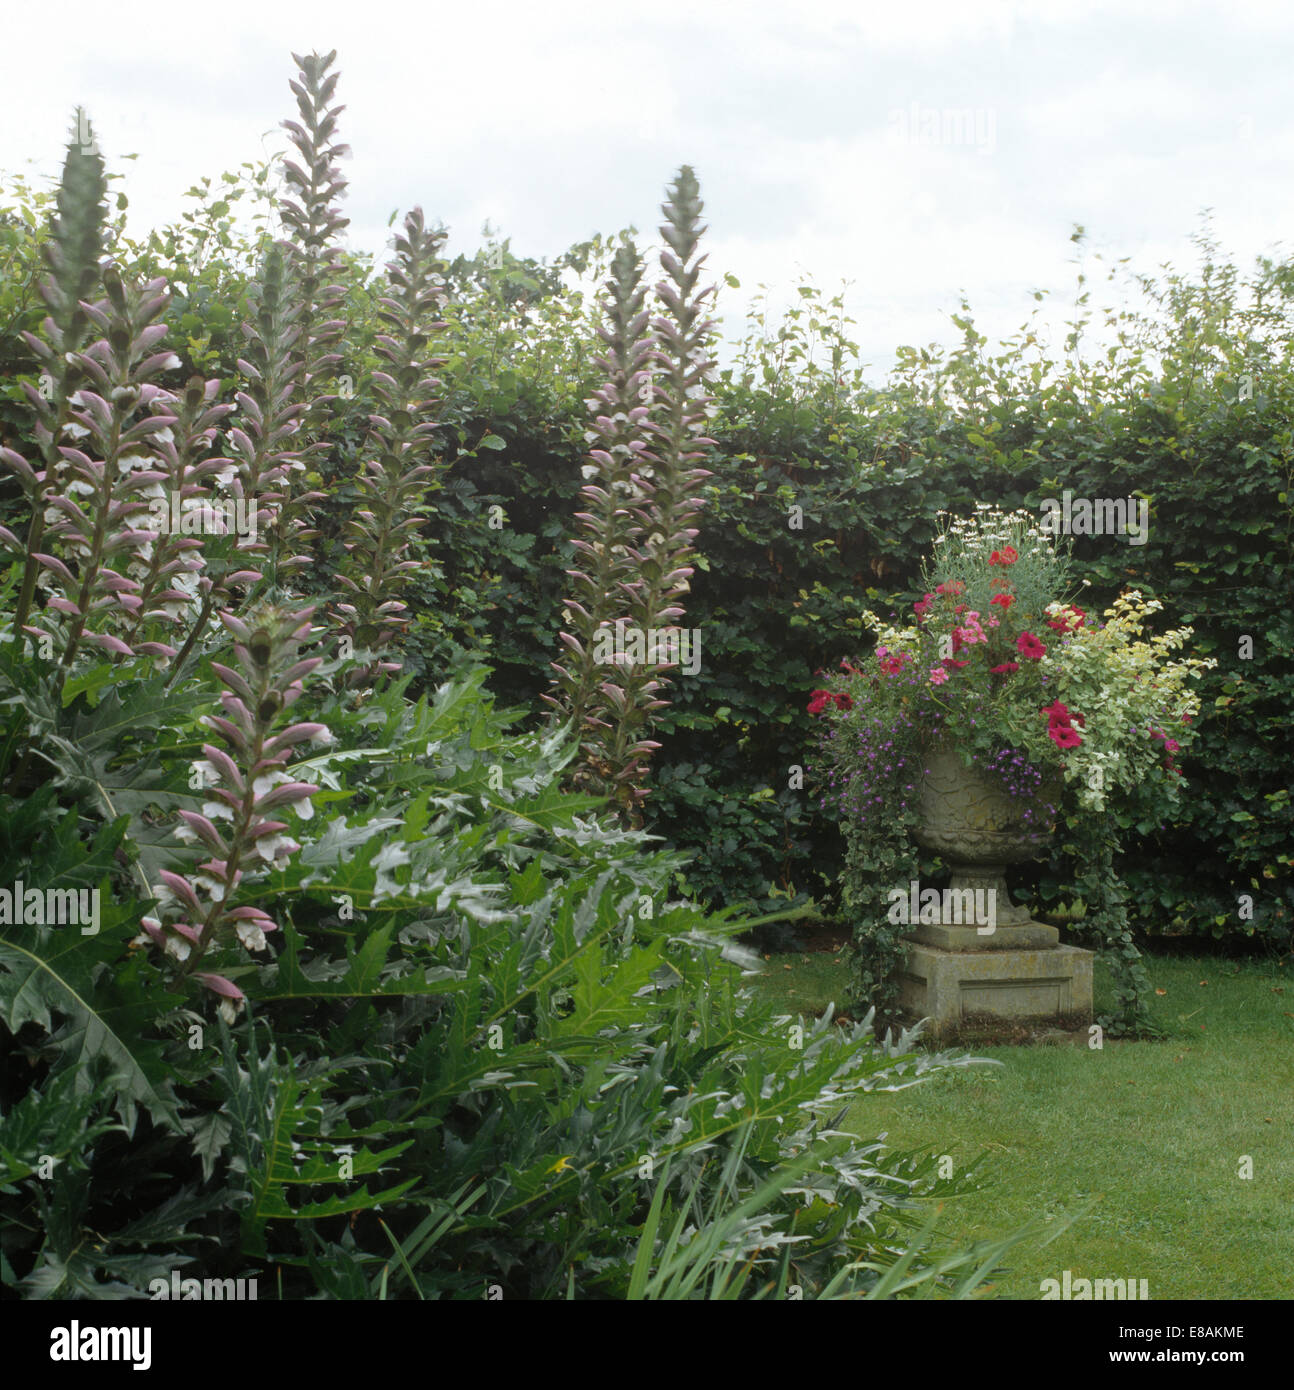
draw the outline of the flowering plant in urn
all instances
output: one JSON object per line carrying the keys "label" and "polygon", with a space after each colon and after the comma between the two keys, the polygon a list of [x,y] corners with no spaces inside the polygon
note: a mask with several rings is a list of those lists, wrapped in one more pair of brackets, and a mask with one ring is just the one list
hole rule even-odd
{"label": "flowering plant in urn", "polygon": [[[972,518],[944,519],[923,573],[923,592],[906,623],[864,615],[878,642],[869,657],[842,661],[840,674],[813,693],[807,709],[819,716],[823,805],[835,804],[848,841],[846,902],[876,906],[877,872],[892,885],[916,865],[901,843],[908,838],[957,861],[1000,865],[1036,857],[1048,849],[1056,823],[1063,818],[1085,863],[1076,881],[1091,921],[1125,962],[1135,960],[1111,863],[1118,826],[1160,821],[1181,794],[1177,755],[1189,744],[1200,701],[1190,682],[1212,661],[1173,655],[1192,635],[1186,626],[1150,636],[1145,620],[1161,606],[1132,589],[1099,614],[1078,600],[1087,583],[1073,584],[1070,558],[1032,516],[980,505]],[[1005,921],[1028,919],[1007,903]],[[1141,993],[1129,979],[1123,1002]]]}

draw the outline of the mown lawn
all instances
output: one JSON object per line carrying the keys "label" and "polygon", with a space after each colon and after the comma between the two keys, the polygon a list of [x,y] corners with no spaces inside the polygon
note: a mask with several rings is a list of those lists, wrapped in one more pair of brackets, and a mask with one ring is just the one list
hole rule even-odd
{"label": "mown lawn", "polygon": [[[1284,964],[1153,957],[1148,963],[1163,1042],[1106,1042],[1102,1050],[1070,1046],[986,1047],[973,1052],[1004,1064],[949,1072],[905,1091],[860,1096],[844,1126],[871,1138],[886,1132],[895,1149],[932,1147],[960,1168],[986,1153],[982,1190],[945,1203],[941,1229],[957,1244],[1007,1234],[1039,1216],[1058,1217],[1096,1199],[1090,1210],[1045,1248],[1027,1242],[1009,1255],[1010,1271],[991,1292],[1005,1298],[1036,1299],[1046,1277],[1147,1279],[1151,1299],[1281,1299],[1294,1297],[1294,971]],[[794,1012],[815,1012],[843,995],[844,966],[828,953],[772,957],[759,984]],[[1097,966],[1097,1008],[1103,1008],[1103,971]],[[1244,1156],[1252,1159],[1252,1179],[1239,1177]]]}

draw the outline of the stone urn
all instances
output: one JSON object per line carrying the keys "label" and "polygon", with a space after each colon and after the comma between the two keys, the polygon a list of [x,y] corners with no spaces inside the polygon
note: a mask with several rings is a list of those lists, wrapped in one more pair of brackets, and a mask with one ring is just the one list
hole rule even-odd
{"label": "stone urn", "polygon": [[1051,847],[1054,825],[1045,819],[1048,801],[1058,801],[1059,786],[1049,785],[1030,803],[1011,796],[1000,785],[974,767],[968,767],[955,749],[941,747],[927,752],[918,803],[920,822],[913,836],[922,847],[941,855],[951,872],[951,891],[993,892],[999,928],[1025,926],[1031,922],[1028,910],[1011,903],[1005,880],[1006,867],[1041,857]]}
{"label": "stone urn", "polygon": [[[1007,866],[1039,858],[1051,845],[1054,827],[1047,819],[1047,804],[1059,801],[1059,786],[1045,786],[1031,803],[1013,797],[991,778],[966,765],[957,751],[943,747],[927,751],[918,802],[919,824],[913,836],[921,846],[942,856],[952,875],[948,891],[942,892],[937,921],[925,912],[909,920],[907,963],[901,977],[901,1005],[912,1016],[928,1020],[928,1033],[943,1040],[989,1020],[1031,1021],[1050,1027],[1075,1028],[1092,1022],[1092,952],[1060,944],[1057,928],[1031,920],[1028,910],[1011,903],[1005,880]],[[992,905],[985,927],[979,912],[965,913],[966,903]]]}

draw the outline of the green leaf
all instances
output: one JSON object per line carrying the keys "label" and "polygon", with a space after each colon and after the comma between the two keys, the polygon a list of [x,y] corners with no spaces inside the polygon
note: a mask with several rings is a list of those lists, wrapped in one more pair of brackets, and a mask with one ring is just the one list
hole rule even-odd
{"label": "green leaf", "polygon": [[24,883],[77,892],[77,903],[98,904],[98,922],[70,922],[64,925],[10,924],[0,926],[0,1019],[14,1033],[30,1022],[48,1032],[56,1076],[65,1069],[75,1074],[78,1092],[110,1092],[126,1126],[133,1131],[137,1104],[178,1132],[179,1126],[170,1076],[159,1040],[161,1019],[176,1009],[178,1001],[159,991],[157,978],[139,957],[128,954],[126,944],[137,934],[145,906],[114,891],[111,882],[126,826],[125,817],[100,829],[88,845],[81,841],[77,814],[57,808],[54,788],[48,784],[30,798],[22,813],[35,838],[25,841],[7,824],[13,802],[0,800],[0,884]]}
{"label": "green leaf", "polygon": [[178,1131],[180,1127],[169,1069],[156,1039],[161,1018],[176,1005],[156,999],[157,983],[152,984],[153,999],[145,995],[137,979],[114,979],[126,930],[138,926],[138,918],[129,923],[125,909],[106,903],[99,937],[82,937],[76,927],[48,928],[5,927],[0,938],[0,1017],[12,1033],[31,1021],[51,1033],[50,1045],[57,1053],[56,1069],[71,1069],[80,1089],[105,1088],[111,1092],[128,1129],[133,1130],[137,1104],[145,1107],[154,1118]]}

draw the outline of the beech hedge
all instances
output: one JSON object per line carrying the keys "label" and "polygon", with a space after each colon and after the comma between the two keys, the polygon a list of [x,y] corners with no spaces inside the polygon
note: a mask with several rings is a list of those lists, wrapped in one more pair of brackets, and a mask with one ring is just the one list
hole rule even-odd
{"label": "beech hedge", "polygon": [[[711,484],[685,622],[702,634],[700,671],[675,677],[661,725],[646,825],[674,846],[695,853],[688,886],[717,902],[752,902],[765,909],[812,897],[830,912],[842,846],[840,831],[818,808],[811,767],[811,718],[804,709],[818,672],[858,656],[869,642],[857,618],[866,605],[908,613],[939,509],[969,513],[977,500],[1038,512],[1047,498],[1147,500],[1149,523],[1144,545],[1111,535],[1074,535],[1074,554],[1098,610],[1129,586],[1164,602],[1163,622],[1195,627],[1195,650],[1219,662],[1204,680],[1199,752],[1183,765],[1191,793],[1174,823],[1141,826],[1121,870],[1132,892],[1135,926],[1151,937],[1191,936],[1287,948],[1294,914],[1294,814],[1286,733],[1294,684],[1294,570],[1291,566],[1291,376],[1283,367],[1254,392],[1216,372],[1186,388],[1162,369],[1125,398],[1084,396],[1072,375],[1027,394],[984,395],[951,410],[914,386],[856,393],[846,407],[823,389],[793,398],[779,382],[754,384],[728,369],[719,385]],[[505,447],[459,460],[448,472],[440,548],[445,584],[479,598],[481,624],[473,638],[486,646],[500,696],[533,706],[554,656],[581,456],[577,416],[545,411],[533,404],[462,420],[464,439],[493,434]],[[1057,864],[1016,880],[1035,890],[1043,910],[1070,904]],[[491,506],[501,506],[506,526],[489,529]]]}

